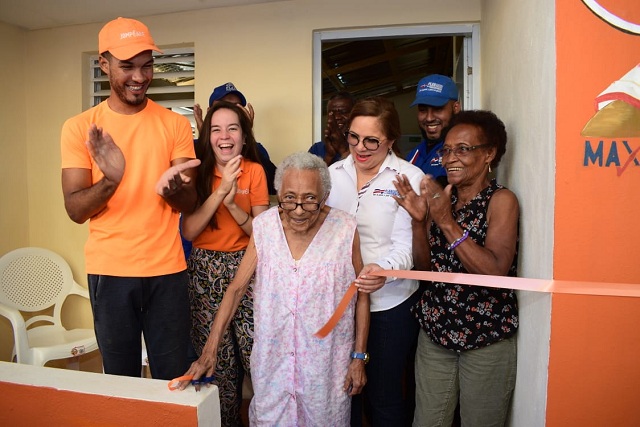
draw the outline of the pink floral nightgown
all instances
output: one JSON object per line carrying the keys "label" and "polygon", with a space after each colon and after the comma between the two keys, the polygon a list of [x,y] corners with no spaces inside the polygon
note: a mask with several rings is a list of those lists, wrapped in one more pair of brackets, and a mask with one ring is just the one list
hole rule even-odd
{"label": "pink floral nightgown", "polygon": [[351,302],[335,329],[324,339],[315,338],[314,334],[330,317],[355,276],[352,261],[352,243],[357,224],[353,216],[333,208],[299,261],[293,259],[286,241],[278,211],[275,207],[254,218],[253,233],[258,259],[254,289],[254,345],[251,357],[252,380],[255,394],[250,406],[251,426],[349,426],[351,397],[343,389],[355,336],[355,297]]}

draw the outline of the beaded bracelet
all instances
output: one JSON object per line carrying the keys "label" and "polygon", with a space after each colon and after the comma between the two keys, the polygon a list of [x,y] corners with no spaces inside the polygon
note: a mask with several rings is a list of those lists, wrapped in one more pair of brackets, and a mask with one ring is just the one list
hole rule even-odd
{"label": "beaded bracelet", "polygon": [[469,235],[468,231],[465,229],[461,237],[453,241],[451,244],[447,245],[447,249],[452,251],[465,240],[466,240]]}
{"label": "beaded bracelet", "polygon": [[241,224],[237,224],[241,227],[247,223],[247,222],[251,217],[251,215],[249,214],[247,214],[247,217]]}

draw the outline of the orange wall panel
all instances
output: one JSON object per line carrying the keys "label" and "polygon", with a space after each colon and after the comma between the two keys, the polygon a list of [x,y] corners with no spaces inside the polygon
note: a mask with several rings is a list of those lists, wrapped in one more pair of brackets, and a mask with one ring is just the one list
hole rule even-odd
{"label": "orange wall panel", "polygon": [[196,426],[198,422],[196,408],[157,402],[128,399],[105,395],[95,395],[49,388],[0,382],[0,393],[3,397],[0,414],[0,425],[20,427],[43,426],[93,426],[97,427],[118,426],[154,427],[167,425],[176,426]]}
{"label": "orange wall panel", "polygon": [[578,426],[582,427],[623,426],[640,426],[640,369],[638,363],[638,353],[640,349],[640,306],[638,298],[562,295],[557,293],[553,298],[550,360],[547,402],[547,427]]}
{"label": "orange wall panel", "polygon": [[[640,228],[633,223],[640,215],[640,155],[633,156],[626,168],[622,169],[631,156],[626,145],[633,150],[640,147],[640,138],[622,135],[616,138],[586,137],[579,135],[582,129],[595,112],[595,98],[610,85],[640,63],[640,35],[631,35],[615,28],[597,17],[580,0],[558,0],[556,21],[557,77],[556,202],[554,272],[554,279],[638,283],[640,276],[640,264],[637,251],[631,250],[640,239]],[[602,167],[589,161],[584,165],[587,140],[594,151],[602,140]],[[640,10],[640,3],[636,0],[618,0],[620,9]],[[622,170],[618,175],[618,164]]]}
{"label": "orange wall panel", "polygon": [[[640,64],[640,36],[617,28],[599,17],[580,0],[556,0],[557,95],[556,116],[556,179],[554,263],[554,279],[609,282],[640,283],[640,228],[635,225],[640,215],[640,137],[626,133],[606,136],[580,135],[583,128],[596,113],[595,98],[612,84]],[[552,299],[552,311],[547,413],[547,426],[565,426],[640,425],[640,370],[637,360],[640,348],[640,298],[556,295]],[[624,20],[640,24],[640,3],[636,0],[599,0],[599,4]]]}

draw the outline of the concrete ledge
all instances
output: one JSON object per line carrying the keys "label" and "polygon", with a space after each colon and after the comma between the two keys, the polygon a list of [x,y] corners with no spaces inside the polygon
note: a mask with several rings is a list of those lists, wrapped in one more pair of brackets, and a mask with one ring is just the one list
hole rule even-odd
{"label": "concrete ledge", "polygon": [[141,426],[171,425],[176,426],[220,426],[220,413],[218,389],[214,385],[197,393],[192,386],[181,392],[168,390],[167,381],[125,377],[11,363],[0,362],[0,425],[13,426],[60,425]]}

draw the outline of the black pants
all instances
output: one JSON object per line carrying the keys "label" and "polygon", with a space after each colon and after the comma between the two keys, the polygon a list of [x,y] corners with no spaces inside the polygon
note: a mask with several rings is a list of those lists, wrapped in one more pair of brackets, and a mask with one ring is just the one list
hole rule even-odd
{"label": "black pants", "polygon": [[415,354],[415,348],[419,330],[419,324],[409,309],[417,303],[421,293],[417,290],[413,295],[399,305],[388,310],[371,313],[369,337],[367,346],[371,361],[366,365],[367,383],[362,394],[355,396],[352,400],[352,410],[351,427],[362,426],[361,412],[364,400],[365,411],[373,427],[403,427],[411,424],[410,415],[413,405],[413,395],[407,396],[405,392],[407,384],[404,382],[406,373],[411,371],[410,362]]}
{"label": "black pants", "polygon": [[187,360],[190,326],[189,305],[187,289],[188,278],[186,270],[178,273],[160,276],[140,278],[136,277],[119,277],[100,275],[88,275],[89,290],[94,320],[94,326],[100,351],[102,355],[105,374],[109,374],[138,377],[141,375],[141,334],[144,334],[152,378],[169,380],[182,375],[188,368]]}

